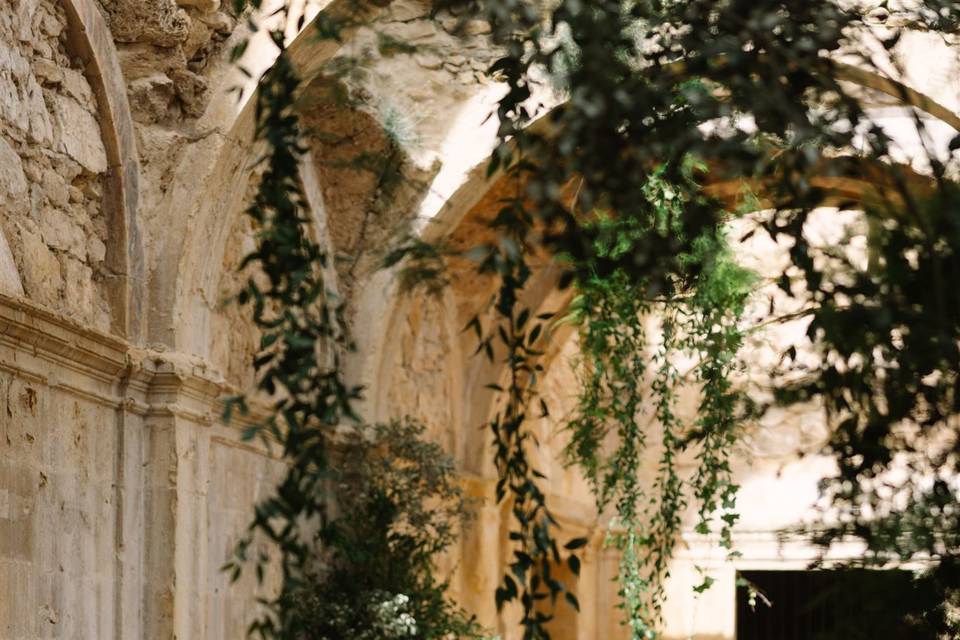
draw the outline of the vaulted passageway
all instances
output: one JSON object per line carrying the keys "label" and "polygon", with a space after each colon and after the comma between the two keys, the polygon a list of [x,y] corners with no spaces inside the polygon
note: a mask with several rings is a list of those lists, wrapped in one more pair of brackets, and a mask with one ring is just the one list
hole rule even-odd
{"label": "vaulted passageway", "polygon": [[[217,2],[26,0],[0,7],[0,119],[0,447],[0,594],[0,639],[65,634],[93,638],[230,638],[244,635],[258,587],[250,575],[234,586],[220,570],[250,518],[252,503],[272,490],[280,468],[276,453],[240,438],[258,414],[226,424],[221,419],[223,397],[253,387],[252,359],[260,338],[244,311],[223,302],[238,289],[238,266],[257,233],[243,215],[256,182],[252,87],[240,101],[230,90],[243,76],[230,70],[229,47],[242,37],[243,24]],[[411,414],[456,458],[469,494],[483,500],[476,519],[448,561],[454,595],[488,626],[513,639],[515,610],[498,614],[491,594],[509,561],[508,505],[496,505],[489,433],[482,429],[496,407],[495,393],[483,385],[504,378],[502,364],[472,356],[477,343],[461,329],[474,314],[485,316],[497,283],[477,275],[470,259],[454,255],[448,262],[450,284],[437,295],[403,291],[397,270],[378,269],[383,252],[407,233],[462,251],[491,238],[488,224],[505,198],[523,187],[501,172],[486,175],[497,124],[489,115],[503,89],[484,74],[498,53],[489,41],[489,25],[470,23],[466,39],[454,34],[457,18],[416,0],[369,8],[368,25],[349,30],[338,45],[314,39],[318,20],[349,8],[346,1],[317,5],[299,33],[290,33],[292,58],[306,79],[302,108],[308,150],[300,170],[315,241],[341,257],[328,267],[329,288],[342,296],[359,349],[347,362],[349,377],[368,389],[361,411],[369,421]],[[813,552],[797,541],[778,547],[773,531],[803,515],[825,462],[789,460],[796,449],[811,450],[823,435],[824,424],[799,411],[753,437],[736,470],[743,489],[744,524],[734,538],[744,557],[727,564],[715,553],[715,540],[684,531],[684,548],[674,563],[666,637],[733,638],[737,571],[801,569]],[[566,437],[558,431],[576,393],[577,335],[572,325],[554,326],[541,388],[557,412],[536,424],[547,493],[566,535],[589,538],[577,587],[581,615],[562,608],[553,624],[558,639],[625,638],[616,610],[617,552],[603,545],[605,528],[584,478],[559,462]],[[956,56],[921,39],[911,68],[932,67],[950,81],[909,73],[900,83],[850,67],[839,67],[845,81],[859,84],[894,129],[911,120],[906,105],[957,129]],[[815,181],[828,227],[837,204],[884,201],[894,180],[904,180],[919,194],[929,185],[922,166],[865,166],[840,178],[829,162]],[[547,255],[539,255],[523,301],[536,312],[563,312],[573,293],[556,289],[562,269]],[[755,208],[766,206],[763,183],[726,175],[718,165],[705,178],[705,190],[735,210],[749,193]],[[246,52],[254,77],[273,60],[270,44],[257,40]],[[563,98],[553,91],[544,94],[544,114],[531,126],[547,129]],[[382,47],[377,32],[423,44],[425,51],[408,52]],[[696,597],[697,567],[717,572],[716,589]],[[338,65],[357,55],[369,66],[362,80],[343,75]],[[776,334],[755,344],[757,369],[769,366],[770,343],[790,337]],[[777,245],[737,244],[744,254],[777,261]]]}

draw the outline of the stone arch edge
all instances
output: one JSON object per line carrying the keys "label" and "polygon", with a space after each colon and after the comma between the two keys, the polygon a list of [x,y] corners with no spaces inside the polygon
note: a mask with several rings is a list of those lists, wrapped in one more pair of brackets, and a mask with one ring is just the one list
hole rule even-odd
{"label": "stone arch edge", "polygon": [[126,85],[111,34],[103,17],[93,0],[62,0],[68,19],[68,43],[71,50],[83,60],[85,73],[95,92],[99,108],[101,134],[108,158],[107,178],[109,186],[105,195],[105,203],[111,226],[106,258],[107,267],[114,276],[113,281],[108,283],[107,291],[112,312],[112,331],[135,342],[143,335],[142,295],[144,280],[143,250],[138,221],[140,165],[136,145],[134,125],[127,97]]}

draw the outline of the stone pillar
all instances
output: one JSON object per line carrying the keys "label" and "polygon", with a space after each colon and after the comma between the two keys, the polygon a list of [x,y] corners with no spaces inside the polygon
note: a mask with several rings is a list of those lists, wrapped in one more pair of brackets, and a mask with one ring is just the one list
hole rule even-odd
{"label": "stone pillar", "polygon": [[500,579],[501,533],[500,510],[493,497],[489,480],[477,477],[464,477],[465,493],[467,497],[476,501],[475,516],[469,524],[460,541],[461,567],[460,574],[462,599],[461,604],[469,611],[475,614],[481,624],[490,629],[496,629],[498,618],[494,597],[494,593]]}
{"label": "stone pillar", "polygon": [[212,409],[223,387],[222,382],[200,363],[167,355],[136,353],[133,358],[128,414],[142,424],[144,505],[144,572],[147,578],[144,590],[145,637],[169,637],[188,638],[204,636],[208,593],[207,528],[207,499],[210,428],[215,421]]}

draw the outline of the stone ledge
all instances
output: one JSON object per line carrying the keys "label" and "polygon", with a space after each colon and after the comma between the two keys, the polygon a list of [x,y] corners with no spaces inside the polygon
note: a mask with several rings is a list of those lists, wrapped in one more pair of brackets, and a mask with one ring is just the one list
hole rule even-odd
{"label": "stone ledge", "polygon": [[180,354],[145,350],[131,347],[124,339],[97,331],[30,301],[0,294],[0,369],[98,403],[122,409],[131,414],[145,416],[178,416],[203,425],[217,423],[222,407],[219,399],[231,390],[220,374],[201,359]]}
{"label": "stone ledge", "polygon": [[[79,323],[26,300],[0,294],[0,341],[15,350],[25,352],[53,363],[64,364],[78,372],[105,383],[113,383],[126,368],[128,345],[124,340],[85,327]],[[0,366],[13,366],[13,364],[0,360]]]}

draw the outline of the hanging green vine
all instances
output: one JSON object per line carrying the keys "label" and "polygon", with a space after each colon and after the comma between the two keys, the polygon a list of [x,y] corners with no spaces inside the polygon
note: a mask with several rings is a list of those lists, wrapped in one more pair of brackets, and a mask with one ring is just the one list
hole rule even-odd
{"label": "hanging green vine", "polygon": [[[490,225],[497,235],[477,268],[499,282],[490,315],[471,320],[484,356],[503,365],[504,377],[490,382],[501,402],[490,424],[499,500],[510,504],[513,557],[495,595],[498,606],[519,601],[524,640],[549,638],[544,601],[577,600],[553,574],[561,561],[578,574],[583,538],[562,544],[531,456],[530,420],[549,411],[536,391],[550,315],[523,303],[535,253],[562,256],[567,270],[558,286],[578,286],[576,310],[586,367],[578,414],[571,424],[571,454],[593,482],[601,505],[615,505],[619,523],[611,538],[622,552],[621,597],[634,637],[650,637],[657,622],[666,571],[690,497],[699,512],[698,532],[707,533],[719,514],[721,545],[730,548],[735,492],[729,459],[737,434],[739,396],[732,381],[743,336],[739,322],[752,279],[731,257],[721,230],[727,214],[691,178],[700,171],[718,180],[749,178],[761,183],[774,210],[765,229],[791,241],[789,259],[813,298],[811,336],[821,343],[825,362],[810,380],[781,389],[782,402],[820,398],[841,422],[828,450],[841,463],[834,503],[856,515],[863,502],[876,507],[878,493],[861,488],[889,469],[896,452],[907,452],[939,471],[955,469],[956,447],[933,460],[893,431],[906,420],[932,432],[948,428],[958,402],[956,295],[947,285],[957,270],[957,189],[941,161],[932,162],[931,192],[919,202],[900,169],[891,170],[890,141],[839,78],[832,58],[865,22],[861,12],[829,2],[744,0],[668,2],[560,0],[544,12],[527,0],[440,3],[466,6],[487,20],[504,55],[489,70],[507,89],[498,106],[499,142],[488,170],[502,173],[516,188]],[[281,55],[259,83],[256,138],[264,145],[263,180],[248,213],[258,229],[258,249],[244,261],[260,270],[240,295],[264,336],[256,363],[259,389],[272,400],[271,417],[255,431],[279,443],[289,467],[275,495],[258,505],[250,536],[239,546],[242,563],[257,535],[274,542],[280,558],[253,557],[258,573],[272,560],[281,566],[281,595],[265,602],[268,613],[251,628],[264,637],[296,637],[299,631],[283,597],[299,588],[312,555],[310,532],[323,528],[326,511],[324,479],[329,475],[324,432],[352,415],[351,403],[360,393],[342,378],[339,359],[351,346],[339,304],[323,284],[326,255],[305,233],[304,198],[296,178],[301,137],[294,109],[298,80],[283,47],[284,4],[279,27],[268,32]],[[882,259],[869,271],[850,267],[853,285],[834,280],[803,233],[809,212],[825,200],[813,181],[839,150],[857,147],[857,162],[831,164],[830,178],[889,179],[889,198],[866,213],[880,223],[871,241]],[[868,538],[877,557],[939,557],[936,594],[957,588],[957,545],[950,533],[958,495],[942,481],[929,490],[907,487],[910,510],[830,532]],[[560,68],[567,101],[549,115],[549,127],[531,129],[538,78]],[[956,27],[956,11],[948,3],[927,1],[905,22],[943,30]],[[694,424],[683,424],[676,411],[677,392],[685,383],[698,386],[700,401]],[[885,526],[892,522],[925,532],[907,549]],[[638,479],[646,451],[656,452],[653,481],[646,487]],[[322,14],[318,26],[323,37],[337,38],[342,24]],[[677,470],[683,455],[695,455],[699,464],[688,479]],[[697,364],[689,374],[677,370],[677,355],[692,355]],[[659,331],[649,333],[644,318],[659,316]],[[792,279],[784,274],[780,287],[792,296]],[[568,186],[577,183],[575,207],[571,205]],[[896,47],[896,33],[879,46]]]}
{"label": "hanging green vine", "polygon": [[[271,446],[280,446],[285,464],[284,475],[276,491],[258,504],[248,534],[237,546],[237,558],[225,566],[235,581],[248,561],[253,563],[258,580],[263,580],[268,564],[280,566],[280,583],[276,594],[262,600],[266,613],[251,624],[250,633],[265,638],[291,638],[303,633],[302,622],[288,607],[291,596],[303,589],[314,554],[314,531],[324,526],[327,513],[327,431],[345,419],[355,418],[350,404],[360,396],[360,389],[350,386],[343,378],[340,365],[343,352],[352,348],[338,300],[327,288],[324,277],[328,257],[308,233],[309,218],[298,170],[303,150],[299,120],[293,106],[301,81],[287,54],[283,29],[289,8],[285,3],[278,11],[279,25],[266,31],[280,54],[258,82],[255,97],[255,140],[264,152],[258,164],[263,171],[258,190],[246,212],[256,229],[256,249],[244,258],[241,268],[252,266],[253,272],[236,298],[239,304],[249,306],[253,321],[261,333],[260,350],[255,360],[258,391],[271,400],[269,417],[243,434],[247,438],[260,437]],[[227,401],[225,419],[235,410],[248,411],[244,397]],[[253,551],[261,540],[267,540],[276,551]],[[330,21],[326,26],[334,36],[341,26]],[[233,51],[237,60],[245,48],[244,42]],[[260,0],[251,0],[252,9],[260,9]],[[238,2],[238,13],[246,3]]]}
{"label": "hanging green vine", "polygon": [[580,563],[577,550],[585,546],[587,541],[581,537],[568,541],[561,552],[555,533],[559,526],[546,505],[546,497],[538,483],[546,477],[529,463],[528,456],[536,442],[529,428],[529,413],[537,410],[542,418],[548,414],[547,406],[537,394],[537,383],[544,370],[539,358],[543,355],[538,341],[545,336],[544,330],[553,313],[544,313],[531,317],[531,310],[520,302],[520,296],[532,271],[523,255],[523,224],[511,224],[522,201],[518,198],[506,202],[498,217],[503,226],[499,244],[490,250],[480,265],[481,273],[492,272],[500,279],[500,286],[494,305],[497,320],[491,329],[485,332],[480,317],[476,315],[468,324],[476,333],[480,341],[479,351],[492,361],[502,362],[506,370],[506,383],[495,382],[487,385],[502,397],[502,405],[488,424],[494,439],[494,460],[499,476],[495,489],[498,502],[508,501],[515,526],[508,536],[514,545],[509,570],[494,593],[498,610],[507,602],[518,600],[521,605],[521,623],[524,640],[550,638],[545,626],[552,618],[552,614],[543,610],[541,602],[548,598],[553,606],[561,593],[569,606],[579,609],[578,600],[571,590],[553,575],[557,565],[565,562],[574,575],[579,575]]}
{"label": "hanging green vine", "polygon": [[[742,340],[742,329],[738,323],[752,286],[751,274],[733,262],[722,234],[701,235],[684,261],[687,267],[697,265],[701,270],[691,286],[680,285],[668,294],[652,295],[643,281],[632,281],[620,270],[600,277],[590,266],[581,270],[590,274],[579,281],[570,319],[580,326],[581,387],[576,414],[567,424],[570,435],[567,458],[580,467],[594,486],[600,511],[612,504],[617,512],[607,541],[620,551],[619,596],[634,639],[653,636],[663,596],[663,581],[679,531],[688,494],[696,499],[699,515],[698,532],[708,533],[710,521],[722,508],[721,543],[729,549],[736,486],[731,482],[729,460],[735,438],[734,421],[738,402],[730,378]],[[597,254],[614,260],[634,250],[636,243],[649,234],[666,235],[684,208],[683,190],[663,181],[659,170],[649,178],[645,192],[654,212],[649,221],[622,220],[603,215],[598,220]],[[676,395],[681,386],[699,383],[701,399],[695,425],[682,424],[675,412]],[[693,445],[699,462],[695,476],[686,482],[677,470],[678,457]],[[656,476],[644,487],[644,452],[650,450],[649,437],[661,435],[652,450],[660,450]],[[673,362],[681,355],[694,359],[693,380],[681,379]],[[693,171],[704,169],[689,161],[683,176],[687,187],[694,188]],[[659,336],[650,336],[646,326],[654,316],[661,319]]]}

